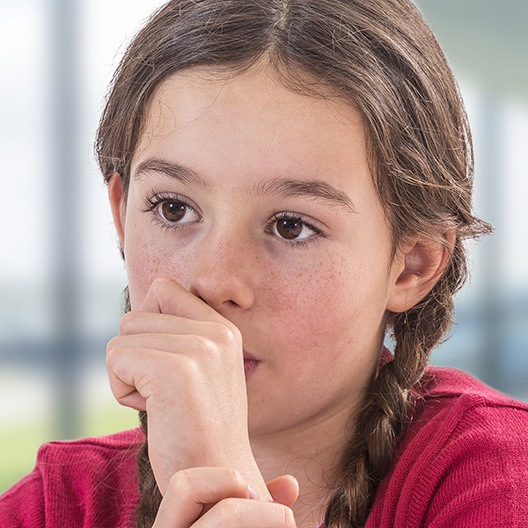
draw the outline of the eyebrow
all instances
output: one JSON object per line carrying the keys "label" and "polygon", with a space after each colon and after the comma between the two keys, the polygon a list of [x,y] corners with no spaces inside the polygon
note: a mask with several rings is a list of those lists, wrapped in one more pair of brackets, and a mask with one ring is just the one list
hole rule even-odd
{"label": "eyebrow", "polygon": [[260,195],[265,195],[270,194],[285,197],[305,197],[323,200],[331,205],[347,209],[349,212],[358,213],[352,201],[347,194],[339,190],[333,186],[322,180],[302,179],[301,180],[282,178],[275,178],[270,180],[257,184],[255,194]]}
{"label": "eyebrow", "polygon": [[137,180],[141,180],[150,173],[158,173],[177,180],[185,184],[191,184],[197,186],[208,188],[210,187],[209,183],[195,172],[188,168],[178,164],[159,158],[148,158],[141,163],[134,172],[134,178]]}
{"label": "eyebrow", "polygon": [[[357,213],[355,206],[347,194],[322,180],[316,179],[292,179],[279,177],[264,181],[258,182],[254,188],[245,190],[245,194],[258,196],[273,195],[287,198],[292,197],[305,197],[322,200],[334,206],[346,209],[350,212]],[[175,179],[184,184],[189,184],[208,189],[212,186],[209,182],[191,169],[182,165],[159,158],[149,158],[141,163],[134,172],[134,179],[141,180],[150,173],[157,173]]]}

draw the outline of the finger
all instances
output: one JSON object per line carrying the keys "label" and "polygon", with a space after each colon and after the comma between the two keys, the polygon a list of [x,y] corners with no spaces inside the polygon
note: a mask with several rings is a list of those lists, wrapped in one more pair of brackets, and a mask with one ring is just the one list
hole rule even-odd
{"label": "finger", "polygon": [[257,500],[248,500],[233,498],[227,498],[217,503],[206,513],[193,524],[191,528],[296,528],[296,525],[293,513],[291,509],[281,504]]}
{"label": "finger", "polygon": [[[136,334],[138,335],[116,336],[107,344],[107,366],[108,364],[108,355],[113,352],[122,356],[128,355],[129,361],[141,361],[140,365],[147,370],[142,374],[148,374],[151,378],[154,373],[161,369],[172,368],[173,375],[178,375],[177,365],[173,364],[178,360],[172,360],[158,354],[151,361],[163,361],[158,365],[145,361],[145,357],[138,358],[138,353],[128,353],[129,350],[155,350],[170,355],[176,355],[183,356],[202,365],[206,362],[212,362],[219,365],[229,365],[233,375],[243,376],[244,364],[242,346],[237,344],[233,345],[228,339],[217,338],[213,337],[209,338],[198,335],[152,334]],[[130,370],[134,366],[130,365],[122,372],[127,378],[118,377],[122,381],[129,380],[137,382],[137,376],[131,375]],[[141,367],[136,365],[135,370]]]}
{"label": "finger", "polygon": [[154,280],[139,310],[148,312],[169,314],[201,321],[214,321],[226,324],[230,327],[236,327],[203,301],[188,291],[175,281],[169,278],[164,277]]}
{"label": "finger", "polygon": [[290,475],[284,475],[269,481],[266,485],[274,501],[275,501],[291,508],[296,501],[299,494],[299,485],[297,479]]}
{"label": "finger", "polygon": [[119,329],[120,335],[140,334],[144,333],[191,334],[199,334],[207,330],[210,326],[213,330],[218,327],[226,328],[225,326],[215,322],[206,321],[206,322],[168,314],[156,313],[134,310],[124,315],[121,319]]}
{"label": "finger", "polygon": [[[129,349],[145,349],[156,350],[170,354],[183,354],[190,358],[201,360],[208,358],[215,361],[222,355],[222,362],[226,363],[228,356],[232,358],[231,365],[238,365],[243,370],[243,357],[241,344],[235,342],[230,330],[214,322],[213,326],[205,324],[201,334],[163,334],[151,333],[117,336],[111,339],[107,346],[107,355],[116,350],[125,353]],[[152,370],[153,364],[146,364],[142,360],[142,364]]]}
{"label": "finger", "polygon": [[171,479],[158,512],[153,528],[187,528],[198,519],[203,512],[206,505],[215,504],[224,499],[231,497],[242,499],[248,499],[251,493],[250,488],[240,473],[228,468],[213,467],[211,468],[191,468],[177,472]]}
{"label": "finger", "polygon": [[155,334],[146,333],[144,334],[138,334],[122,336],[117,336],[111,339],[107,346],[107,353],[115,349],[143,348],[154,349],[169,353],[185,352],[187,354],[192,354],[195,352],[211,350],[215,345],[213,340],[201,335],[175,334]]}
{"label": "finger", "polygon": [[[143,380],[142,365],[150,359],[153,364],[157,364],[151,359],[157,355],[166,354],[155,350],[133,349],[128,349],[125,354],[122,349],[117,348],[113,348],[107,352],[106,360],[106,364],[111,390],[115,398],[121,405],[141,411],[146,411],[146,400],[149,394],[145,390],[145,384]],[[137,388],[142,387],[143,393]],[[127,361],[127,357],[133,359]]]}
{"label": "finger", "polygon": [[[187,380],[186,370],[190,368],[192,373],[192,366],[188,357],[148,348],[114,348],[106,355],[106,363],[112,392],[119,403],[140,410],[146,410],[146,402],[150,397],[164,395],[166,400],[173,398],[181,389],[182,380]],[[190,348],[192,344],[190,339],[186,336],[180,336],[183,348]],[[176,371],[178,376],[173,376]]]}
{"label": "finger", "polygon": [[151,334],[200,335],[221,342],[235,342],[239,337],[238,333],[233,332],[231,323],[227,324],[213,321],[199,321],[192,319],[172,315],[137,311],[133,311],[123,316],[120,323],[120,335]]}

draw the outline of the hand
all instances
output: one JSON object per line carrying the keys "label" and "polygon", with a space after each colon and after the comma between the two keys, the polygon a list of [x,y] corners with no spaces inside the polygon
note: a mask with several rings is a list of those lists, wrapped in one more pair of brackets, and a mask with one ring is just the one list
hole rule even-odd
{"label": "hand", "polygon": [[121,319],[120,335],[110,341],[107,348],[107,365],[113,394],[122,405],[146,411],[148,416],[149,457],[160,490],[164,495],[172,475],[185,468],[206,466],[229,467],[238,470],[264,498],[269,494],[251,451],[247,426],[247,400],[241,335],[236,326],[171,279],[157,279],[151,286],[139,311],[130,312]]}
{"label": "hand", "polygon": [[210,527],[265,528],[294,528],[296,525],[291,507],[297,498],[299,490],[296,480],[289,476],[281,476],[268,483],[268,487],[275,500],[279,499],[273,493],[274,489],[288,499],[288,503],[262,501],[257,498],[240,473],[227,468],[193,468],[180,471],[172,477],[161,505],[153,528],[206,528]]}

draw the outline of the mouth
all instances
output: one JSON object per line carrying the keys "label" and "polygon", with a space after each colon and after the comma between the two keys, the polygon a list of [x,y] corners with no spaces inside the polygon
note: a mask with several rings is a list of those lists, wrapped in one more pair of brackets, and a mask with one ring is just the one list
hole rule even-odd
{"label": "mouth", "polygon": [[250,354],[244,351],[243,357],[244,359],[244,370],[245,374],[246,382],[251,378],[261,362],[254,357]]}

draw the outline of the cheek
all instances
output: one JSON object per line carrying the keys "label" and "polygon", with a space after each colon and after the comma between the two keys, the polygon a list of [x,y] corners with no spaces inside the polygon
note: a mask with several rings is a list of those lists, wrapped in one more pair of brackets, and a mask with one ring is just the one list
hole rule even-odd
{"label": "cheek", "polygon": [[331,260],[323,261],[311,270],[302,270],[297,273],[269,283],[274,285],[269,287],[266,296],[270,315],[272,319],[277,348],[287,352],[294,359],[300,357],[305,359],[310,355],[328,361],[336,359],[344,353],[348,356],[350,352],[370,351],[378,344],[385,310],[387,294],[386,277],[381,267],[374,268],[368,264],[355,261],[350,258],[333,255]]}
{"label": "cheek", "polygon": [[[128,279],[131,307],[133,311],[139,309],[152,283],[159,276],[159,263],[154,259],[146,260],[143,255],[140,259],[134,253],[125,253],[126,264],[126,268]],[[146,267],[145,262],[149,262]]]}
{"label": "cheek", "polygon": [[[173,245],[164,243],[161,236],[155,242],[152,237],[144,236],[139,228],[131,227],[130,231],[131,237],[125,237],[125,262],[129,285],[131,309],[139,309],[153,282],[159,277],[169,277],[186,287],[187,279],[189,272],[185,250],[175,250]],[[179,252],[175,256],[175,251]]]}

